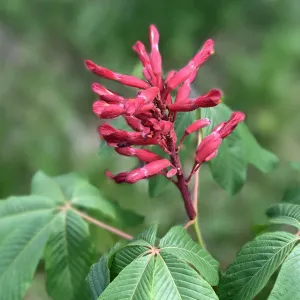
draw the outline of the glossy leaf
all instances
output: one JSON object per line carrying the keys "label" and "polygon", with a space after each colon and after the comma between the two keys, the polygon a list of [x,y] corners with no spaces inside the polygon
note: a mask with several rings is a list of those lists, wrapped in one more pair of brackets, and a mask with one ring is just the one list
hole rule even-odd
{"label": "glossy leaf", "polygon": [[263,288],[265,286],[272,275],[278,268],[292,249],[297,241],[298,237],[289,233],[283,232],[277,232],[273,233],[267,233],[257,237],[257,238],[245,245],[238,254],[237,257],[229,267],[221,278],[219,288],[219,298],[222,300],[252,300]]}
{"label": "glossy leaf", "polygon": [[300,245],[297,245],[289,255],[283,264],[281,268],[273,289],[268,299],[269,300],[283,300],[300,299],[300,286],[299,282],[300,274]]}
{"label": "glossy leaf", "polygon": [[300,229],[300,205],[284,203],[282,204],[277,204],[273,205],[268,209],[266,213],[269,218],[270,223],[283,224],[290,225]]}

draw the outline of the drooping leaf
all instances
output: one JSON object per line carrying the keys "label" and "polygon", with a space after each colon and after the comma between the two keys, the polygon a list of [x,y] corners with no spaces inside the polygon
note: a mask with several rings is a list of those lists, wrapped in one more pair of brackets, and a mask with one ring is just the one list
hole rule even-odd
{"label": "drooping leaf", "polygon": [[[230,136],[224,139],[216,158],[212,159],[209,163],[212,174],[217,183],[229,192],[233,194],[240,190],[246,179],[247,164],[252,164],[263,172],[269,172],[277,165],[278,159],[274,154],[266,150],[260,146],[245,124],[241,122]],[[211,121],[211,125],[203,129],[203,135],[206,136],[211,133],[213,128],[222,122],[228,120],[232,112],[232,110],[224,104],[221,104],[215,107],[201,109],[201,118],[209,118]]]}
{"label": "drooping leaf", "polygon": [[217,285],[219,278],[218,273],[219,265],[217,261],[204,249],[199,245],[193,241],[184,228],[180,226],[176,226],[171,229],[160,241],[159,245],[160,249],[160,253],[166,253],[171,254],[176,257],[180,259],[185,261],[194,266],[194,267],[206,281],[212,285]]}
{"label": "drooping leaf", "polygon": [[110,271],[107,265],[107,255],[103,255],[97,263],[93,264],[86,279],[92,300],[97,300],[98,298],[107,286],[109,285],[110,281]]}
{"label": "drooping leaf", "polygon": [[273,289],[268,299],[269,300],[283,300],[300,299],[300,286],[299,282],[300,274],[300,245],[297,245],[289,255],[283,264],[281,268]]}
{"label": "drooping leaf", "polygon": [[13,300],[23,299],[27,290],[31,284],[38,264],[43,252],[44,247],[47,241],[50,230],[50,225],[53,217],[51,211],[47,211],[35,216],[31,216],[31,218],[26,220],[26,222],[20,223],[18,227],[11,231],[11,233],[5,237],[0,246],[0,299]]}
{"label": "drooping leaf", "polygon": [[144,300],[151,299],[151,291],[153,276],[154,261],[154,257],[150,255],[146,255],[136,259],[130,264],[122,270],[118,277],[113,280],[100,296],[98,299],[101,300]]}
{"label": "drooping leaf", "polygon": [[25,224],[30,221],[34,217],[50,213],[55,209],[56,204],[52,199],[41,196],[32,195],[30,196],[12,196],[5,200],[0,201],[0,245],[2,239],[8,234],[12,232],[16,228],[20,226],[20,224]]}
{"label": "drooping leaf", "polygon": [[271,223],[291,225],[299,229],[300,229],[300,205],[285,203],[281,203],[283,204],[276,204],[271,206],[266,212],[267,216],[271,219],[269,220]]}
{"label": "drooping leaf", "polygon": [[286,232],[276,232],[274,233],[267,233],[257,237],[257,238],[245,245],[238,254],[237,257],[229,267],[221,278],[219,288],[219,298],[222,300],[252,300],[262,289],[265,286],[272,275],[281,264],[292,249],[297,241],[298,237]]}
{"label": "drooping leaf", "polygon": [[211,286],[192,268],[185,262],[169,254],[162,253],[156,257],[154,272],[152,298],[148,299],[161,300],[216,300],[218,298]]}
{"label": "drooping leaf", "polygon": [[71,210],[61,211],[55,218],[49,241],[46,248],[46,266],[47,282],[46,280],[48,294],[55,300],[67,300],[86,299],[85,291],[84,287],[85,283],[85,278],[88,273],[92,261],[91,254],[91,246],[88,225],[83,219]]}
{"label": "drooping leaf", "polygon": [[64,196],[60,187],[56,181],[52,178],[41,171],[39,171],[33,176],[31,184],[31,193],[34,195],[44,196],[53,200],[58,204],[62,204],[67,201]]}

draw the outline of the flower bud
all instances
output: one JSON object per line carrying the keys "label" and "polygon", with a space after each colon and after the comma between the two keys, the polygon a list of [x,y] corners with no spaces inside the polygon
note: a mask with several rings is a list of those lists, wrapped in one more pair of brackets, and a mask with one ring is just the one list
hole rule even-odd
{"label": "flower bud", "polygon": [[200,119],[196,121],[190,125],[185,129],[185,135],[188,135],[192,133],[209,125],[210,124],[210,120],[206,118],[202,118],[204,119]]}
{"label": "flower bud", "polygon": [[138,149],[130,147],[125,147],[121,148],[115,148],[115,151],[120,154],[126,156],[134,156],[138,158],[140,160],[148,163],[154,161],[163,159],[162,158],[162,157],[146,149]]}
{"label": "flower bud", "polygon": [[97,83],[93,83],[92,86],[92,90],[101,97],[101,99],[107,102],[112,103],[120,103],[124,101],[124,97],[118,95],[107,89],[101,85]]}
{"label": "flower bud", "polygon": [[222,140],[222,138],[216,133],[211,133],[211,134],[205,137],[201,142],[196,151],[196,155],[195,159],[198,164],[201,164],[206,161],[212,158],[216,155],[216,151],[221,144]]}
{"label": "flower bud", "polygon": [[121,115],[125,112],[124,107],[121,103],[121,105],[117,104],[110,104],[106,102],[102,101],[99,100],[99,101],[94,102],[93,107],[93,111],[99,118],[106,119],[110,119],[115,118]]}
{"label": "flower bud", "polygon": [[218,132],[221,137],[222,138],[226,138],[236,127],[240,122],[244,121],[245,117],[245,114],[241,112],[233,112],[229,120],[226,122],[221,123],[221,124],[214,129],[214,132]]}

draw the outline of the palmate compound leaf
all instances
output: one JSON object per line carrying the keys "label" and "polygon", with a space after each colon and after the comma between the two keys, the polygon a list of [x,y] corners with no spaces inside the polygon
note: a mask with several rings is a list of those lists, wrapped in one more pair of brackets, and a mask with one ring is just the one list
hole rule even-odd
{"label": "palmate compound leaf", "polygon": [[43,253],[44,247],[47,241],[53,220],[53,215],[51,210],[47,210],[34,215],[22,222],[18,222],[17,217],[15,220],[19,226],[11,230],[0,243],[0,298],[7,300],[19,300],[23,298],[33,279],[36,268]]}
{"label": "palmate compound leaf", "polygon": [[[278,159],[274,154],[266,150],[260,146],[245,124],[241,122],[230,136],[223,140],[223,142],[219,149],[217,157],[211,160],[209,164],[213,177],[220,186],[225,189],[228,193],[233,194],[237,193],[242,187],[246,180],[247,165],[252,164],[263,172],[269,172],[277,165]],[[232,112],[232,110],[224,104],[221,104],[215,107],[201,109],[201,118],[209,118],[211,121],[211,125],[203,129],[203,135],[206,136],[213,131],[211,130],[220,123],[229,119]]]}
{"label": "palmate compound leaf", "polygon": [[46,272],[47,278],[46,282],[48,294],[55,300],[67,300],[88,299],[85,288],[85,278],[92,263],[91,242],[87,223],[79,216],[71,210],[66,210],[59,213],[55,216],[49,240],[47,244],[45,257],[46,263]]}
{"label": "palmate compound leaf", "polygon": [[183,261],[169,254],[147,254],[137,258],[122,270],[118,276],[110,284],[98,298],[100,300],[116,300],[120,299],[125,300],[207,300],[218,299],[211,286],[191,267]]}
{"label": "palmate compound leaf", "polygon": [[296,228],[300,229],[300,205],[295,204],[283,203],[281,204],[276,204],[271,206],[266,212],[267,216],[269,217],[269,221],[272,223],[279,224],[284,224],[296,227]]}
{"label": "palmate compound leaf", "polygon": [[222,300],[252,300],[262,289],[265,286],[272,275],[282,263],[290,252],[299,238],[299,237],[286,232],[276,232],[263,234],[247,244],[241,249],[236,258],[226,271],[221,278],[219,288],[219,298]]}
{"label": "palmate compound leaf", "polygon": [[193,241],[186,231],[182,226],[176,226],[171,229],[160,241],[159,245],[161,254],[167,253],[177,257],[178,258],[185,261],[193,266],[208,283],[214,286],[218,284],[219,278],[219,265],[217,261],[204,249],[199,245]]}
{"label": "palmate compound leaf", "polygon": [[268,299],[269,300],[283,300],[300,299],[300,286],[299,282],[300,276],[300,245],[297,245],[289,255],[284,262],[281,268],[273,289]]}

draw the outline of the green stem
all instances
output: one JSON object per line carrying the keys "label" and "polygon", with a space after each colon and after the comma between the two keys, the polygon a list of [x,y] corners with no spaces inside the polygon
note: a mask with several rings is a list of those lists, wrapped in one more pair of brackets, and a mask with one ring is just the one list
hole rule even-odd
{"label": "green stem", "polygon": [[206,249],[206,248],[201,232],[200,228],[198,224],[198,216],[197,216],[194,223],[194,228],[196,235],[199,245],[205,249]]}

